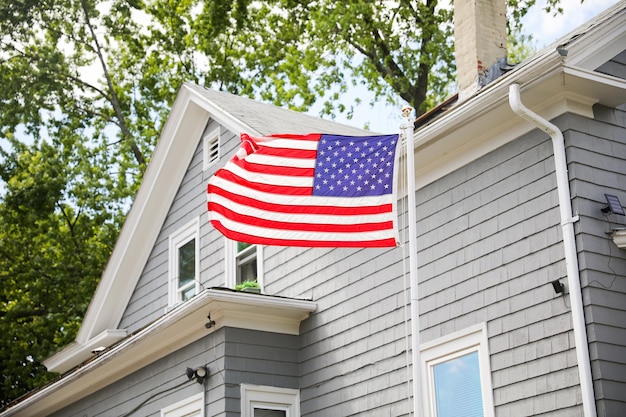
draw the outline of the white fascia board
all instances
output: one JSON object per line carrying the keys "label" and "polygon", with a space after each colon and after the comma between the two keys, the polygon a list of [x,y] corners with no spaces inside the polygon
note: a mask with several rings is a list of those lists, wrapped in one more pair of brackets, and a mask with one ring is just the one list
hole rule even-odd
{"label": "white fascia board", "polygon": [[76,340],[80,343],[85,343],[96,334],[105,330],[117,327],[158,234],[181,181],[189,164],[208,119],[212,118],[233,132],[248,131],[254,134],[258,133],[188,86],[183,85],[178,94],[166,123],[163,128],[140,187],[119,236],[111,256],[85,316]]}
{"label": "white fascia board", "polygon": [[[33,393],[29,397],[0,413],[0,417],[43,417],[61,409],[126,376],[208,335],[225,326],[287,334],[298,334],[301,321],[307,318],[317,307],[316,302],[225,290],[207,289],[175,308],[140,331],[97,354],[91,361],[85,362],[55,382]],[[208,330],[206,326],[209,314],[216,324]]]}
{"label": "white fascia board", "polygon": [[188,89],[183,88],[179,93],[150,160],[140,187],[122,228],[111,256],[84,318],[75,341],[83,344],[100,332],[117,327],[151,251],[177,190],[195,150],[209,115],[200,107],[191,101]]}
{"label": "white fascia board", "polygon": [[626,84],[624,80],[584,69],[569,66],[555,50],[542,55],[529,66],[525,65],[500,78],[471,99],[459,104],[431,123],[415,130],[414,143],[416,161],[420,161],[415,173],[417,190],[427,185],[534,129],[532,125],[515,116],[508,105],[508,86],[514,83],[520,84],[525,102],[529,107],[549,120],[566,113],[576,114],[588,118],[593,118],[593,105],[599,103],[608,106],[622,104],[626,95]]}
{"label": "white fascia board", "polygon": [[76,342],[72,343],[56,354],[43,361],[44,366],[51,372],[64,373],[76,366],[76,361],[84,362],[93,356],[95,351],[108,347],[118,342],[127,336],[127,331],[124,329],[120,330],[116,329],[110,329],[102,332],[96,336],[90,339],[84,344]]}
{"label": "white fascia board", "polygon": [[591,27],[581,36],[572,36],[571,40],[561,45],[567,52],[567,61],[568,65],[586,69],[592,71],[602,64],[623,51],[626,44],[626,12],[626,3],[623,2],[609,9],[602,14],[613,14],[604,21],[601,15],[597,17],[602,20],[602,24],[593,24],[594,21],[590,22]]}
{"label": "white fascia board", "polygon": [[184,86],[191,96],[191,100],[197,104],[210,114],[213,119],[230,131],[237,134],[244,132],[254,136],[262,136],[262,134],[231,114],[227,112],[215,102],[207,100],[204,96],[192,88]]}

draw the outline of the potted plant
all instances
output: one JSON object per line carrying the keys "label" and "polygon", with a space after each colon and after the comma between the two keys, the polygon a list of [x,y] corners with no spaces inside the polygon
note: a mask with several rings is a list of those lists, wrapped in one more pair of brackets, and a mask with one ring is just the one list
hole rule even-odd
{"label": "potted plant", "polygon": [[255,293],[260,293],[261,291],[259,284],[257,281],[245,281],[241,283],[236,285],[235,288],[236,291],[250,292]]}

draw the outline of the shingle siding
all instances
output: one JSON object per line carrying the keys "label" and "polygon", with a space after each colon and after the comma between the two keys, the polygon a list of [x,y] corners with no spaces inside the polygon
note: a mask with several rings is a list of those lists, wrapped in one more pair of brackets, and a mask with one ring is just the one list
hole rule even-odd
{"label": "shingle siding", "polygon": [[[177,193],[158,238],[120,324],[120,328],[126,328],[130,332],[142,327],[161,316],[167,308],[168,280],[169,236],[195,217],[200,216],[204,221],[200,221],[200,282],[203,287],[224,286],[225,281],[223,273],[224,265],[223,241],[206,221],[206,182],[219,165],[223,164],[229,154],[238,145],[233,133],[222,130],[221,145],[222,162],[203,173],[203,144],[201,138],[189,138],[189,140],[197,140],[198,144],[192,160]],[[205,133],[220,127],[215,121],[210,119],[205,129]]]}
{"label": "shingle siding", "polygon": [[626,415],[626,372],[615,372],[626,369],[626,279],[626,251],[616,247],[607,232],[616,227],[625,227],[626,217],[600,212],[607,205],[603,193],[617,195],[622,202],[626,201],[626,112],[619,108],[614,109],[601,106],[594,106],[594,120],[564,116],[564,122],[567,126],[566,139],[572,184],[573,209],[580,219],[576,226],[580,270],[589,340],[589,346],[598,412],[600,416]]}
{"label": "shingle siding", "polygon": [[624,79],[626,79],[626,51],[624,51],[614,57],[606,63],[597,68],[596,71]]}
{"label": "shingle siding", "polygon": [[208,415],[224,417],[223,413],[217,412],[223,405],[224,384],[219,375],[218,371],[223,369],[224,355],[224,331],[218,331],[163,358],[146,367],[139,370],[120,380],[101,389],[97,392],[55,413],[49,417],[117,417],[124,416],[132,410],[138,408],[132,416],[159,417],[161,409],[202,391],[203,386],[193,381],[189,381],[185,372],[186,368],[208,365],[209,371],[217,374],[206,382],[205,404],[212,412]]}
{"label": "shingle siding", "polygon": [[[293,388],[298,388],[298,341],[297,336],[229,328],[222,328],[134,373],[55,413],[50,417],[102,417],[123,416],[138,406],[134,415],[159,417],[161,409],[198,393],[206,388],[205,398],[206,416],[219,417],[238,417],[240,410],[240,383],[246,383]],[[210,374],[204,386],[188,380],[185,370],[188,366],[194,368],[206,364]]]}
{"label": "shingle siding", "polygon": [[[418,245],[421,338],[424,343],[486,321],[496,416],[582,415],[569,297],[555,294],[550,283],[557,279],[566,284],[566,277],[551,140],[544,133],[535,130],[417,191]],[[314,300],[318,306],[316,313],[302,323],[299,337],[267,338],[235,329],[225,329],[230,338],[224,346],[230,356],[223,363],[226,381],[219,405],[227,417],[239,413],[239,383],[244,382],[300,388],[302,416],[407,415],[411,409],[407,346],[410,333],[408,284],[402,259],[408,258],[408,246],[392,249],[314,249],[265,247],[265,291],[269,294]],[[575,225],[598,408],[608,416],[624,410],[625,373],[614,371],[626,367],[625,309],[626,256],[605,235],[610,225],[601,213],[604,192],[617,193],[624,202],[626,148],[623,111],[596,107],[597,120],[567,114],[554,120],[565,131],[574,213],[580,217]],[[121,326],[133,330],[160,316],[166,307],[168,236],[193,216],[206,214],[205,185],[213,171],[202,172],[200,144],[126,313]],[[203,220],[201,224],[201,280],[204,287],[224,285],[224,239]],[[222,164],[238,145],[238,138],[233,133],[223,134]],[[218,126],[212,121],[206,128],[211,130]],[[405,217],[399,223],[405,228]]]}

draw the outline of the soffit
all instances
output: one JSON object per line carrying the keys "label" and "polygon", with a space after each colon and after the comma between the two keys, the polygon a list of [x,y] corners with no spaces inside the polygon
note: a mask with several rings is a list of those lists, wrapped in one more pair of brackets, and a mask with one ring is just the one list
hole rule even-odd
{"label": "soffit", "polygon": [[[57,381],[34,392],[30,396],[6,411],[2,416],[21,416],[35,417],[48,415],[182,348],[224,327],[235,327],[254,330],[298,335],[301,321],[307,318],[316,308],[316,303],[309,301],[238,292],[222,289],[207,289],[134,334],[127,337],[116,344],[100,352],[65,375]],[[207,328],[209,314],[215,323],[211,328]]]}

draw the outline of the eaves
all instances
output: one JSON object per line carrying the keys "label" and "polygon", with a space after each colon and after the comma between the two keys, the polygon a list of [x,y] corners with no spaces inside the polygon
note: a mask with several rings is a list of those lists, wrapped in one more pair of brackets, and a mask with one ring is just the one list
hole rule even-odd
{"label": "eaves", "polygon": [[[270,332],[298,335],[301,321],[307,318],[316,308],[316,303],[312,301],[238,292],[222,289],[207,289],[143,328],[101,351],[92,353],[90,358],[51,383],[30,393],[26,397],[19,399],[2,413],[0,417],[37,417],[49,415],[150,364],[224,327],[231,327]],[[214,322],[211,326],[207,326],[210,320]]]}
{"label": "eaves", "polygon": [[416,130],[414,136],[414,146],[417,165],[415,174],[416,188],[421,188],[443,177],[532,130],[533,126],[515,116],[508,104],[508,89],[511,84],[519,84],[526,105],[549,120],[566,113],[576,114],[593,119],[593,105],[598,104],[614,106],[624,103],[626,95],[626,84],[624,80],[599,73],[583,68],[570,66],[556,50],[552,50],[527,65],[517,68],[503,76],[466,101],[455,105],[438,118]]}

